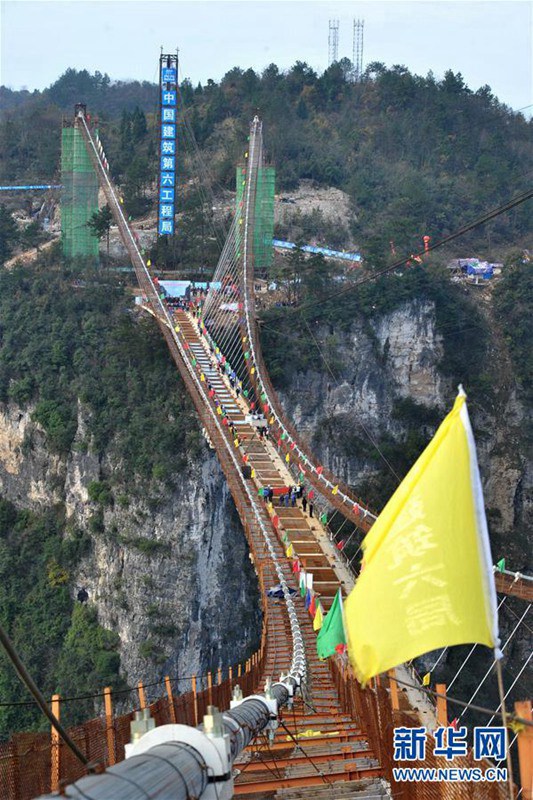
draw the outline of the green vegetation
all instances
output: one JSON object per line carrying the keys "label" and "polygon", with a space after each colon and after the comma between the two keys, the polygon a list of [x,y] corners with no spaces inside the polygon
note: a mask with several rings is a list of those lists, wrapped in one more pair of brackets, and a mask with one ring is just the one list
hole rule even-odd
{"label": "green vegetation", "polygon": [[103,279],[92,270],[54,270],[43,259],[37,271],[22,268],[0,275],[0,402],[35,403],[34,419],[44,428],[51,450],[63,454],[69,451],[76,434],[79,410],[86,420],[87,432],[83,441],[75,441],[79,449],[87,449],[100,456],[112,448],[116,456],[117,472],[89,486],[91,499],[103,506],[112,503],[112,481],[131,485],[140,478],[150,481],[171,481],[186,464],[188,456],[198,452],[200,441],[194,416],[188,400],[180,390],[180,382],[164,342],[152,320],[138,320],[131,312],[129,300],[115,277],[106,274]]}
{"label": "green vegetation", "polygon": [[[447,71],[442,80],[414,75],[401,65],[369,64],[360,83],[351,83],[349,62],[345,58],[319,75],[302,61],[283,73],[272,63],[260,74],[234,67],[218,83],[212,80],[195,88],[187,80],[180,86],[188,124],[180,151],[179,206],[186,211],[174,237],[166,237],[157,250],[157,263],[202,266],[212,255],[212,243],[205,227],[205,212],[212,206],[205,197],[198,202],[190,182],[200,171],[190,143],[183,149],[191,128],[216,186],[234,190],[235,165],[242,157],[250,120],[259,108],[264,125],[266,152],[276,167],[279,188],[289,191],[303,178],[345,190],[352,201],[351,231],[327,222],[316,210],[295,220],[303,238],[314,237],[342,247],[348,237],[357,242],[370,265],[381,266],[391,260],[391,240],[400,254],[418,251],[425,233],[435,240],[520,192],[532,158],[531,123],[499,102],[487,85],[471,91],[460,74]],[[99,116],[99,128],[114,177],[122,186],[128,212],[136,216],[148,208],[146,192],[157,171],[157,85],[144,82],[112,82],[108,76],[70,69],[47,90],[33,94],[0,89],[0,180],[23,180],[39,174],[43,180],[53,178],[59,159],[59,131],[62,114],[71,114],[75,102],[83,96],[92,116]],[[462,238],[463,248],[485,249],[526,241],[529,225],[527,203]]]}
{"label": "green vegetation", "polygon": [[533,331],[531,321],[533,317],[533,268],[531,263],[523,261],[521,256],[515,255],[509,259],[505,266],[503,279],[498,285],[494,293],[495,308],[512,358],[514,371],[524,391],[526,398],[530,399],[533,394]]}
{"label": "green vegetation", "polygon": [[[106,685],[123,688],[119,674],[118,637],[98,626],[95,610],[88,605],[74,604],[70,595],[70,574],[90,544],[88,538],[78,530],[64,536],[61,516],[52,511],[39,514],[17,509],[8,501],[0,499],[0,619],[36,683],[47,697],[57,691],[64,696],[85,694]],[[12,731],[39,728],[46,729],[48,725],[33,703],[26,706],[0,706],[0,739],[7,738]],[[0,695],[3,703],[27,701],[29,697],[3,650],[0,654]],[[86,703],[75,703],[68,713],[69,722],[75,722],[92,715],[91,706]]]}
{"label": "green vegetation", "polygon": [[90,500],[104,506],[112,505],[113,499],[109,486],[105,481],[91,481],[88,486],[88,495]]}
{"label": "green vegetation", "polygon": [[148,556],[157,554],[170,556],[170,544],[162,541],[145,537],[122,537],[123,543],[130,545],[138,549],[142,553]]}
{"label": "green vegetation", "polygon": [[88,226],[100,241],[105,235],[106,239],[107,253],[109,256],[109,235],[112,222],[112,211],[107,203],[103,208],[93,214],[88,223]]}
{"label": "green vegetation", "polygon": [[161,647],[151,640],[149,639],[140,644],[139,653],[141,657],[151,661],[158,665],[164,664],[167,659],[167,656]]}
{"label": "green vegetation", "polygon": [[19,233],[15,222],[10,212],[4,205],[0,205],[0,266],[11,257],[14,248],[19,240]]}
{"label": "green vegetation", "polygon": [[[152,320],[139,320],[132,312],[130,298],[114,276],[89,269],[54,268],[48,263],[58,257],[42,257],[36,269],[20,268],[0,274],[0,403],[34,404],[33,419],[43,427],[51,450],[64,456],[71,448],[113,457],[114,470],[88,485],[89,500],[96,505],[88,524],[93,536],[111,536],[134,547],[147,556],[169,554],[169,544],[144,537],[123,537],[116,528],[105,530],[104,509],[115,504],[114,487],[121,489],[116,502],[123,507],[141,480],[143,493],[165,481],[172,483],[201,446],[197,424],[163,340]],[[91,540],[80,532],[65,533],[60,510],[51,510],[40,515],[16,510],[10,503],[0,500],[0,616],[38,685],[48,697],[56,690],[65,696],[89,694],[107,685],[123,688],[119,673],[118,636],[99,627],[93,607],[72,602],[72,577]],[[32,705],[0,708],[0,739],[12,731],[41,726],[41,720]],[[25,700],[23,689],[3,655],[0,659],[0,695],[4,703]],[[66,712],[70,724],[93,715],[92,700],[69,704]],[[166,658],[162,650],[146,642],[147,657],[160,664]],[[171,637],[172,629],[161,621],[154,624],[154,634]],[[84,419],[83,438],[77,433],[79,413]],[[23,446],[30,449],[36,445],[30,435]],[[118,601],[125,605],[128,600],[117,590]]]}

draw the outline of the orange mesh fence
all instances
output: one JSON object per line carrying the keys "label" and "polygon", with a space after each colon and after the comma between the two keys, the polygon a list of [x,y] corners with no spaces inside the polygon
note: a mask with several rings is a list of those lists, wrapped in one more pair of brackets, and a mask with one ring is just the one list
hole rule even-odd
{"label": "orange mesh fence", "polygon": [[115,718],[113,724],[116,759],[117,763],[125,759],[125,745],[129,743],[131,739],[130,732],[130,724],[133,718],[133,713],[125,714]]}
{"label": "orange mesh fence", "polygon": [[[0,743],[0,800],[29,800],[52,790],[52,766],[50,733],[16,733],[8,743]],[[238,670],[234,668],[232,680],[228,678],[207,688],[206,678],[202,680],[203,689],[195,694],[191,691],[169,698],[167,693],[149,705],[151,715],[157,726],[172,723],[171,709],[173,705],[175,722],[193,726],[201,723],[209,705],[214,705],[221,709],[229,708],[233,687],[239,684],[245,696],[257,690],[262,675],[265,649],[261,648],[254,663],[238,677]],[[133,711],[113,717],[107,731],[105,715],[67,729],[69,734],[90,762],[108,766],[112,761],[109,750],[110,746],[114,749],[116,763],[125,758],[125,745],[130,742],[130,724],[134,717]],[[71,783],[86,774],[86,770],[64,743],[59,743],[59,786]]]}
{"label": "orange mesh fence", "polygon": [[43,733],[21,733],[14,736],[10,742],[0,744],[0,797],[6,800],[24,800],[35,797],[50,790],[51,760],[50,735]]}
{"label": "orange mesh fence", "polygon": [[417,727],[421,723],[410,713],[392,710],[389,692],[381,684],[363,689],[349,668],[330,658],[330,670],[338,691],[342,709],[355,719],[368,739],[383,769],[384,777],[390,782],[393,798],[404,800],[508,800],[508,787],[506,783],[429,781],[413,782],[394,780],[393,767],[406,766],[410,768],[438,769],[479,767],[483,773],[492,765],[484,761],[474,761],[470,752],[466,757],[455,757],[452,763],[442,756],[435,756],[430,747],[426,748],[426,756],[423,761],[395,762],[392,757],[393,753],[394,727]]}

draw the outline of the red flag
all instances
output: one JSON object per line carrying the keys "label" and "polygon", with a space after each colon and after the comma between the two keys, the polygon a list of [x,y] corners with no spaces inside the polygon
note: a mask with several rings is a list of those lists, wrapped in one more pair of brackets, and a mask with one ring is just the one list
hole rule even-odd
{"label": "red flag", "polygon": [[345,545],[345,540],[340,540],[336,545],[337,549],[342,551]]}
{"label": "red flag", "polygon": [[323,471],[323,467],[321,466],[320,466],[316,468],[316,471],[317,475],[321,475]]}
{"label": "red flag", "polygon": [[293,442],[291,442],[290,447],[291,450],[294,450],[296,446],[297,445]]}
{"label": "red flag", "polygon": [[339,643],[335,648],[335,651],[340,655],[341,655],[346,652],[347,648],[347,645],[343,643]]}
{"label": "red flag", "polygon": [[459,718],[455,717],[450,723],[450,727],[457,731],[458,729],[459,722]]}
{"label": "red flag", "polygon": [[274,515],[272,518],[272,523],[275,528],[277,528],[279,524],[279,517],[278,515]]}
{"label": "red flag", "polygon": [[314,593],[312,593],[310,602],[308,610],[313,619],[316,613],[316,604],[315,597]]}
{"label": "red flag", "polygon": [[293,563],[292,568],[292,572],[296,574],[299,574],[301,570],[299,559],[296,559]]}
{"label": "red flag", "polygon": [[311,489],[308,493],[308,499],[311,500],[313,499],[315,494],[314,490]]}

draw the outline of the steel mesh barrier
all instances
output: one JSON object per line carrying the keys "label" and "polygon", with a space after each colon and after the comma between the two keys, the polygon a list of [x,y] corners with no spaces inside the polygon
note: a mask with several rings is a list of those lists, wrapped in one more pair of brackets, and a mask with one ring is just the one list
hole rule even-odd
{"label": "steel mesh barrier", "polygon": [[0,743],[0,797],[4,800],[28,800],[50,789],[51,757],[50,736],[45,733],[21,733],[15,735],[9,743]]}
{"label": "steel mesh barrier", "polygon": [[116,763],[125,759],[125,745],[131,741],[130,730],[130,724],[134,717],[133,711],[131,713],[122,715],[113,719],[113,733],[115,748],[115,753]]}
{"label": "steel mesh barrier", "polygon": [[[53,746],[49,733],[20,733],[14,735],[8,743],[0,743],[0,800],[28,800],[53,790]],[[175,722],[194,726],[201,723],[208,706],[213,704],[222,709],[229,708],[233,687],[238,683],[246,696],[257,689],[263,672],[264,647],[248,662],[250,667],[239,676],[236,668],[232,677],[216,683],[196,693],[190,691],[178,696],[162,696],[149,705],[150,713],[157,726]],[[104,715],[67,729],[69,734],[91,763],[107,767],[125,758],[125,744],[130,743],[130,724],[134,716],[133,711],[114,717],[108,726]],[[72,783],[86,774],[86,770],[64,743],[60,741],[55,754],[59,767],[56,775],[57,787]]]}
{"label": "steel mesh barrier", "polygon": [[343,710],[354,718],[365,734],[383,769],[385,778],[390,782],[393,798],[404,800],[508,800],[508,789],[506,783],[472,782],[399,782],[394,780],[393,767],[406,766],[411,768],[438,769],[453,767],[464,768],[479,767],[483,773],[492,765],[484,761],[474,761],[471,752],[465,757],[454,757],[453,763],[440,756],[436,756],[427,748],[425,761],[395,762],[392,757],[393,751],[393,731],[395,727],[417,727],[421,724],[415,715],[402,711],[393,711],[389,694],[383,684],[363,689],[351,672],[350,668],[330,658],[330,670],[337,689]]}

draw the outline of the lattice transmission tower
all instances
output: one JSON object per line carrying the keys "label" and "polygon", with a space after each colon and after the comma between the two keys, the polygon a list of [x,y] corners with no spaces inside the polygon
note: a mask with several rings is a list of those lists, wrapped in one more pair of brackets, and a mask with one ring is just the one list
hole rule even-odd
{"label": "lattice transmission tower", "polygon": [[334,20],[329,20],[328,50],[328,66],[329,66],[338,60],[339,32],[339,20]]}
{"label": "lattice transmission tower", "polygon": [[353,56],[352,60],[353,68],[353,79],[355,83],[361,80],[363,69],[363,53],[364,31],[364,20],[353,20]]}

